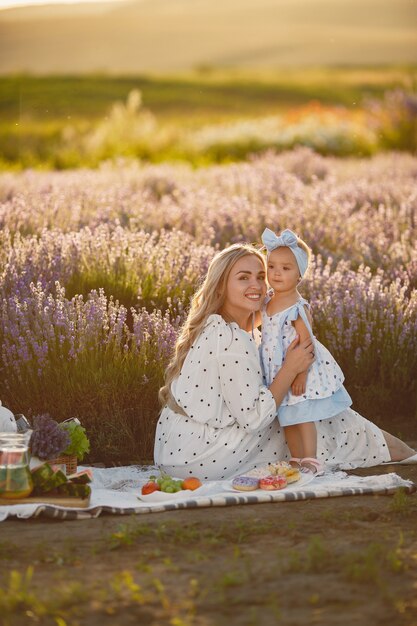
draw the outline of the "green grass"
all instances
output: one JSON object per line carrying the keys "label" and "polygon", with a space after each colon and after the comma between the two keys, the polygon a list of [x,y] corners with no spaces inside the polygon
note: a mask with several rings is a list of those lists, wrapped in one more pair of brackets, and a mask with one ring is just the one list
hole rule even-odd
{"label": "green grass", "polygon": [[[121,525],[116,519],[96,520],[94,538],[85,528],[64,530],[58,541],[58,526],[50,522],[50,539],[38,543],[46,527],[33,536],[35,526],[26,524],[21,530],[21,544],[0,575],[0,612],[5,626],[20,626],[29,615],[34,623],[55,626],[107,623],[129,624],[135,622],[158,626],[246,625],[289,623],[314,623],[314,615],[320,612],[322,624],[334,624],[341,609],[350,624],[361,610],[363,625],[374,611],[376,620],[383,614],[390,623],[412,625],[415,528],[411,517],[402,519],[400,526],[392,511],[392,500],[382,497],[376,500],[365,498],[359,508],[353,499],[346,499],[351,521],[345,524],[343,507],[332,507],[333,520],[318,516],[322,501],[239,508],[223,512],[224,517],[196,511],[191,518],[184,510],[182,519],[156,517],[152,520],[130,517]],[[411,510],[416,508],[415,498],[409,496]],[[378,523],[369,517],[377,514]]]}
{"label": "green grass", "polygon": [[381,97],[386,89],[409,86],[416,81],[416,68],[411,66],[395,68],[386,67],[365,69],[349,68],[333,68],[256,72],[212,71],[179,75],[175,77],[139,76],[114,77],[97,75],[83,76],[55,76],[39,77],[27,75],[6,76],[0,77],[0,118],[7,123],[15,123],[22,119],[31,119],[45,124],[57,119],[64,124],[67,120],[96,120],[104,115],[115,100],[125,100],[132,88],[141,90],[145,105],[161,118],[175,119],[184,123],[245,115],[261,115],[317,100],[325,104],[340,104],[355,108],[365,96]]}
{"label": "green grass", "polygon": [[[344,107],[353,118],[369,99],[381,99],[386,91],[398,88],[411,91],[416,83],[416,66],[403,67],[302,69],[252,72],[209,70],[173,76],[47,76],[13,75],[0,77],[0,168],[10,169],[33,167],[62,169],[80,167],[95,167],[103,160],[117,156],[138,158],[156,163],[167,160],[186,160],[197,166],[245,158],[249,153],[275,146],[264,139],[259,142],[249,138],[232,145],[222,143],[223,129],[218,125],[244,119],[263,119],[296,111],[296,115],[312,115],[312,109],[302,109],[314,101],[324,107]],[[138,115],[129,117],[127,129],[116,125],[112,109],[115,102],[125,103],[128,95],[135,90],[140,91],[143,104]],[[378,146],[368,145],[366,137],[351,139],[358,130],[351,130],[348,138],[338,138],[338,149],[329,147],[331,154],[372,153]],[[189,134],[198,132],[204,126],[213,126],[221,144],[196,148],[189,141]],[[91,149],[89,141],[97,130],[107,137],[99,149]],[[154,129],[147,130],[148,110],[152,112]],[[405,149],[394,135],[392,148]],[[309,145],[309,137],[294,140]],[[135,128],[130,136],[128,128]],[[341,144],[348,139],[347,147]]]}
{"label": "green grass", "polygon": [[390,509],[393,514],[399,517],[406,517],[412,514],[412,505],[406,492],[404,489],[398,489],[394,495],[391,502]]}

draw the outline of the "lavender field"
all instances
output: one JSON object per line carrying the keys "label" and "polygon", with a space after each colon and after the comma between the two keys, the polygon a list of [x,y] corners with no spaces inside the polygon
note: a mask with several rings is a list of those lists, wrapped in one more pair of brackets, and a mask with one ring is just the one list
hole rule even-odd
{"label": "lavender field", "polygon": [[342,365],[355,408],[391,432],[417,438],[417,159],[406,154],[386,154],[363,160],[322,157],[305,148],[276,155],[268,154],[246,162],[194,170],[185,165],[138,166],[127,162],[92,170],[10,173],[0,175],[0,342],[0,398],[5,405],[28,416],[48,411],[58,421],[76,414],[86,427],[92,442],[90,461],[127,462],[152,458],[154,428],[158,412],[157,391],[191,296],[216,250],[238,240],[259,243],[263,227],[295,229],[312,247],[315,258],[301,291],[312,302],[315,332]]}

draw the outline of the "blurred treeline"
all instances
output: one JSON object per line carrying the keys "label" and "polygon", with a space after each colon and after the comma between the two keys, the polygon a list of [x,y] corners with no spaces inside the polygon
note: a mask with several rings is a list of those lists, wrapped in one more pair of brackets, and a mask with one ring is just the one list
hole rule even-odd
{"label": "blurred treeline", "polygon": [[191,74],[174,77],[47,76],[43,77],[21,75],[0,77],[0,167],[4,169],[42,168],[59,169],[96,166],[103,161],[119,157],[133,158],[155,163],[170,160],[182,160],[199,165],[244,159],[250,154],[270,149],[283,150],[304,144],[325,155],[350,156],[367,156],[383,150],[403,150],[415,152],[417,144],[417,99],[414,95],[416,68],[342,68],[256,72],[221,71],[203,67]]}

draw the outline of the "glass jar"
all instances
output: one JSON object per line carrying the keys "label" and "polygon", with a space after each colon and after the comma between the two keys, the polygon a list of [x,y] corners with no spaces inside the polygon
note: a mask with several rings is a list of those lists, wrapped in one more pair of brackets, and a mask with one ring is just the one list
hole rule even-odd
{"label": "glass jar", "polygon": [[28,449],[30,433],[0,433],[0,497],[8,499],[17,499],[26,497],[33,491],[33,483],[31,473],[29,467],[29,454]]}

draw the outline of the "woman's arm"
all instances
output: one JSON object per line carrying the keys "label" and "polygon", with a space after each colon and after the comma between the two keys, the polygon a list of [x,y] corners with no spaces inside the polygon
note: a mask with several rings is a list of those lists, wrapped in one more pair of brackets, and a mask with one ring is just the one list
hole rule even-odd
{"label": "woman's arm", "polygon": [[286,356],[283,364],[270,386],[269,389],[274,397],[277,407],[279,407],[289,389],[297,374],[308,369],[314,360],[314,349],[312,339],[309,337],[301,342],[298,336],[288,347]]}
{"label": "woman's arm", "polygon": [[253,432],[270,424],[275,417],[277,408],[285,396],[293,380],[297,374],[307,368],[314,360],[311,338],[299,345],[299,338],[293,341],[287,350],[284,363],[268,390],[263,384],[259,356],[255,343],[246,332],[229,328],[225,325],[219,328],[219,347],[217,355],[218,365],[218,376],[222,392],[222,397],[230,413],[230,418],[234,418],[245,430]]}
{"label": "woman's arm", "polygon": [[249,334],[240,329],[229,328],[225,325],[219,327],[217,360],[218,364],[218,378],[221,388],[221,397],[219,401],[224,403],[228,410],[230,420],[234,419],[240,427],[249,432],[253,432],[266,427],[276,418],[276,403],[273,395],[264,384],[262,375],[258,349],[255,342]]}

